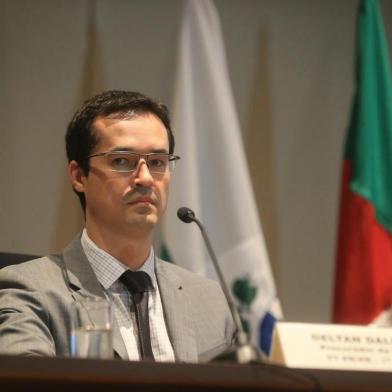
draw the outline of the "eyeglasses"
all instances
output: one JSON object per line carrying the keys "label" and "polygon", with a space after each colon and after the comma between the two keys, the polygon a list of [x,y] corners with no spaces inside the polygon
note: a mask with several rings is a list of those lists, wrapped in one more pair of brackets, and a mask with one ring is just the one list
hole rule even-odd
{"label": "eyeglasses", "polygon": [[91,155],[87,158],[101,157],[105,158],[111,171],[118,172],[132,172],[136,169],[141,158],[145,160],[150,173],[163,174],[167,169],[171,172],[174,170],[176,161],[180,159],[179,156],[166,153],[153,153],[143,154],[127,151],[112,151],[108,152],[104,152]]}

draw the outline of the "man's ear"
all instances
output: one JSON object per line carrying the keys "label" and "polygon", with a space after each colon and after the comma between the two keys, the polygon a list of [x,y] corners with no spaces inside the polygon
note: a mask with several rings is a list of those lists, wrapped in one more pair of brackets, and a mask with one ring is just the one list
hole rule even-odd
{"label": "man's ear", "polygon": [[75,160],[73,160],[69,162],[68,167],[68,173],[70,180],[71,183],[75,191],[80,192],[85,192],[85,188],[86,176],[83,170]]}

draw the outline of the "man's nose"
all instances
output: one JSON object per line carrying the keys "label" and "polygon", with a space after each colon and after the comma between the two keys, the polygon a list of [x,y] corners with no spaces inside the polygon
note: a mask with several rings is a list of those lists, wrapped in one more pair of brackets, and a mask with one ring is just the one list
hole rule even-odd
{"label": "man's nose", "polygon": [[136,185],[142,185],[146,187],[148,187],[152,185],[154,180],[152,175],[145,160],[146,159],[141,159],[139,162],[135,172],[135,178],[134,180]]}

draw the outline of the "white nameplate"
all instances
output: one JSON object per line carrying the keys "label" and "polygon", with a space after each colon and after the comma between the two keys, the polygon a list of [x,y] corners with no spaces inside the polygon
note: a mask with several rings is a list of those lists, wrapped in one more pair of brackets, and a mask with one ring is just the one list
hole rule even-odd
{"label": "white nameplate", "polygon": [[392,371],[392,328],[383,328],[326,324],[314,324],[278,322],[275,327],[271,352],[271,360],[276,363],[296,368],[349,370],[372,371]]}

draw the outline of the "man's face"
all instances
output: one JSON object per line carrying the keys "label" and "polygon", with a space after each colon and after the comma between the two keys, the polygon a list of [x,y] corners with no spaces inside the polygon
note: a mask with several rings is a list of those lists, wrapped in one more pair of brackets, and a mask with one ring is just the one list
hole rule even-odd
{"label": "man's face", "polygon": [[[160,174],[151,174],[144,158],[140,159],[135,171],[124,173],[112,171],[108,160],[103,156],[91,158],[89,162],[90,169],[87,177],[82,175],[80,180],[81,190],[85,193],[86,201],[86,223],[87,231],[92,224],[97,229],[102,228],[118,234],[139,233],[149,233],[156,224],[166,208],[168,188],[170,177],[169,169]],[[119,150],[125,150],[142,154],[158,152],[169,153],[169,147],[167,131],[162,122],[154,114],[146,114],[129,119],[117,119],[109,117],[98,117],[93,124],[93,128],[98,137],[99,143],[90,154]]]}

